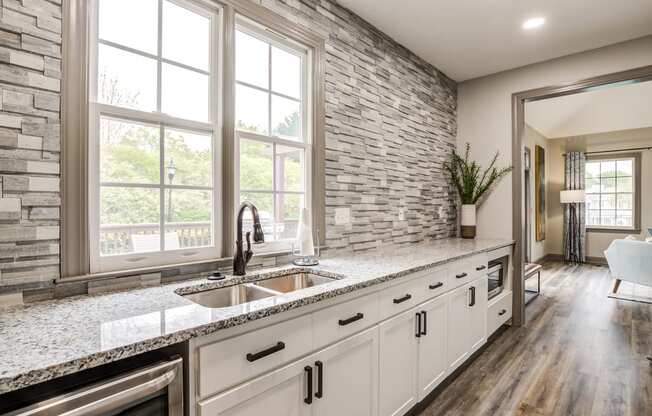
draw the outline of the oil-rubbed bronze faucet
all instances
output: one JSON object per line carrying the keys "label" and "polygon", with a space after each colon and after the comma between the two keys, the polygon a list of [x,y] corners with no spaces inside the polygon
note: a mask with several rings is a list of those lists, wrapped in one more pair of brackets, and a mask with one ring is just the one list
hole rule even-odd
{"label": "oil-rubbed bronze faucet", "polygon": [[238,212],[237,221],[236,250],[233,261],[233,275],[242,276],[246,274],[246,266],[253,255],[253,251],[251,249],[250,232],[246,233],[247,250],[243,252],[242,229],[243,213],[247,207],[251,210],[253,218],[253,230],[254,234],[253,239],[255,244],[264,242],[264,234],[260,222],[257,208],[250,202],[246,201],[241,204]]}

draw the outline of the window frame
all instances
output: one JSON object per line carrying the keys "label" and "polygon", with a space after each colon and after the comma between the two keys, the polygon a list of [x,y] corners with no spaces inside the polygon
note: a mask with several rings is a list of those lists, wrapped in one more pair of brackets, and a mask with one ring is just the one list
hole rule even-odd
{"label": "window frame", "polygon": [[[93,0],[89,2],[90,12],[89,16],[88,103],[88,178],[89,264],[91,273],[109,272],[162,265],[168,263],[182,263],[219,257],[222,242],[219,237],[221,230],[221,150],[222,146],[221,91],[221,28],[223,12],[221,8],[202,1],[190,0],[164,0],[208,18],[210,22],[209,47],[209,70],[205,71],[162,57],[163,19],[162,12],[163,0],[158,0],[157,54],[153,55],[108,41],[99,39],[99,0]],[[100,252],[100,189],[105,184],[100,183],[100,149],[99,124],[102,117],[153,125],[159,127],[161,181],[157,184],[110,184],[109,186],[135,187],[156,189],[160,191],[159,216],[161,246],[159,251],[102,256]],[[97,98],[97,75],[98,51],[100,43],[111,47],[156,60],[157,72],[157,109],[151,112],[100,103]],[[210,246],[164,250],[165,232],[165,190],[184,189],[210,190],[212,194],[211,226],[212,240]],[[212,183],[210,187],[175,185],[166,184],[165,171],[164,145],[166,128],[211,135],[212,157]],[[172,116],[162,112],[162,66],[166,63],[208,75],[209,79],[208,110],[208,120],[204,122]]]}
{"label": "window frame", "polygon": [[[62,84],[61,231],[61,243],[60,270],[62,279],[83,278],[88,279],[173,269],[185,264],[200,264],[226,259],[234,254],[237,203],[235,191],[235,57],[234,53],[236,14],[264,27],[271,33],[306,46],[311,52],[310,88],[312,124],[309,128],[312,135],[311,153],[305,155],[306,164],[310,163],[312,178],[306,185],[306,202],[310,204],[313,227],[319,245],[325,244],[325,178],[325,35],[307,28],[301,24],[290,20],[259,4],[237,0],[191,0],[200,7],[214,8],[218,13],[218,24],[212,37],[217,39],[218,49],[211,47],[215,54],[211,61],[217,60],[216,82],[212,92],[216,94],[218,127],[214,136],[215,167],[214,198],[214,221],[216,228],[214,253],[207,259],[183,258],[180,262],[167,256],[149,266],[139,263],[117,268],[112,272],[102,273],[90,265],[93,249],[90,193],[93,180],[90,169],[93,155],[89,134],[90,112],[90,78],[93,73],[91,56],[93,44],[92,17],[95,0],[70,0],[63,3],[63,20],[64,24],[62,52],[63,80]],[[157,113],[155,122],[170,122]],[[262,254],[257,246],[255,255]]]}
{"label": "window frame", "polygon": [[[587,155],[587,163],[592,162],[600,162],[624,160],[633,160],[633,170],[632,174],[633,186],[632,192],[633,202],[632,212],[633,216],[633,222],[631,227],[625,226],[609,226],[587,225],[586,232],[599,233],[612,233],[637,234],[641,232],[641,153],[612,153],[608,154],[595,154]],[[616,196],[616,204],[618,192],[613,192]],[[584,211],[589,211],[586,207]],[[601,191],[598,195],[602,195]]]}
{"label": "window frame", "polygon": [[[235,140],[234,145],[234,181],[235,201],[233,215],[237,214],[241,192],[268,194],[272,195],[274,207],[276,207],[276,200],[277,194],[299,194],[304,196],[304,206],[312,214],[312,166],[313,138],[312,127],[313,123],[311,83],[312,63],[312,52],[310,48],[290,39],[278,35],[267,28],[242,15],[236,15],[235,31],[239,30],[250,36],[297,56],[301,58],[301,91],[300,95],[301,113],[301,141],[282,138],[273,134],[271,121],[272,107],[272,97],[276,95],[283,98],[290,97],[274,92],[271,85],[272,73],[272,65],[271,52],[268,61],[269,69],[268,80],[269,84],[267,89],[239,81],[234,76],[234,86],[242,85],[268,94],[268,134],[261,134],[235,128],[234,135]],[[240,186],[240,145],[242,140],[248,140],[272,145],[274,150],[272,156],[273,172],[275,172],[275,149],[277,145],[303,150],[304,191],[277,191],[276,175],[273,174],[272,190],[243,190]],[[292,250],[293,239],[284,239],[265,242],[256,246],[256,253],[263,254]],[[276,227],[276,218],[274,218],[274,227]]]}

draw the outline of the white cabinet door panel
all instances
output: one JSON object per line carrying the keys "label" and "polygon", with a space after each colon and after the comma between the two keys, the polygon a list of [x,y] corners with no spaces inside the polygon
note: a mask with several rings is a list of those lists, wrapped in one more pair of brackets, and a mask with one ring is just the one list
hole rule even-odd
{"label": "white cabinet door panel", "polygon": [[472,306],[469,307],[469,317],[470,355],[486,343],[487,336],[487,316],[488,308],[487,304],[488,290],[488,282],[486,278],[480,278],[470,284],[471,296],[471,302]]}
{"label": "white cabinet door panel", "polygon": [[456,289],[449,294],[448,320],[447,337],[447,352],[449,372],[454,371],[469,355],[469,344],[470,340],[469,325],[469,314],[468,310],[470,301],[468,284]]}
{"label": "white cabinet door panel", "polygon": [[417,346],[416,309],[413,309],[380,324],[380,366],[379,399],[379,415],[384,416],[395,416],[402,415],[417,402],[416,380],[417,358]]}
{"label": "white cabinet door panel", "polygon": [[248,382],[209,399],[199,402],[197,408],[198,416],[310,416],[312,412],[311,405],[304,403],[307,387],[307,373],[304,368],[312,362],[306,359],[294,363]]}
{"label": "white cabinet door panel", "polygon": [[419,401],[426,397],[447,375],[448,364],[447,360],[446,341],[448,314],[448,295],[444,295],[428,302],[418,308],[418,312],[422,313],[423,325],[426,333],[419,338],[418,349],[418,399]]}
{"label": "white cabinet door panel", "polygon": [[[378,327],[374,327],[332,346],[316,354],[316,359],[312,364],[315,369],[315,375],[313,409],[313,416],[377,416],[378,386]],[[322,385],[319,384],[319,363],[322,369]],[[318,398],[321,388],[321,397]]]}

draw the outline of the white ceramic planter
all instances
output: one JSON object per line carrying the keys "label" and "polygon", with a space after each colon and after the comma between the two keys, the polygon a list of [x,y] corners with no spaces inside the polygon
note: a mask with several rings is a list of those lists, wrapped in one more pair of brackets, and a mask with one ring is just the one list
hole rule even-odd
{"label": "white ceramic planter", "polygon": [[476,204],[462,204],[461,223],[461,234],[462,238],[467,238],[471,239],[476,237]]}

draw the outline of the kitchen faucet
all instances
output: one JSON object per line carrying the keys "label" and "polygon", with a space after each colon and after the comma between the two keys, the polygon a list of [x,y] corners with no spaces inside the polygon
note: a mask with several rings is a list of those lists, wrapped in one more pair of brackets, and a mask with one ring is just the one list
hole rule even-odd
{"label": "kitchen faucet", "polygon": [[253,251],[251,250],[250,231],[246,232],[247,249],[243,253],[242,228],[243,215],[246,208],[251,210],[253,218],[253,233],[254,231],[253,239],[255,244],[264,242],[264,234],[260,222],[257,208],[250,202],[246,201],[241,204],[238,212],[237,221],[236,250],[233,261],[233,275],[240,276],[244,276],[246,273],[246,266],[253,255]]}

